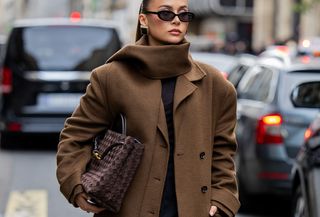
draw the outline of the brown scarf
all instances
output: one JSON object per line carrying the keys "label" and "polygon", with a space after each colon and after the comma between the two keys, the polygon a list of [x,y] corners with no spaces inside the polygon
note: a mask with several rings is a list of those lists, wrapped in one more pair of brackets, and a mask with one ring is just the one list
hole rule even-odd
{"label": "brown scarf", "polygon": [[139,72],[145,76],[151,79],[163,79],[167,78],[174,77],[184,74],[190,71],[192,66],[191,62],[189,58],[189,51],[190,43],[184,40],[181,44],[173,45],[151,46],[148,43],[147,37],[148,36],[144,35],[137,41],[135,45],[130,45],[126,46],[120,50],[109,59],[108,58],[107,64],[114,61],[133,64],[133,65],[137,66]]}

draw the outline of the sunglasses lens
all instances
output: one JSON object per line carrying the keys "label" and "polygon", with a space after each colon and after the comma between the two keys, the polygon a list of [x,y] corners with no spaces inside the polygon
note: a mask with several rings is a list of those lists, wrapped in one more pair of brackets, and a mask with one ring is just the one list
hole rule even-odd
{"label": "sunglasses lens", "polygon": [[190,12],[183,12],[178,15],[179,19],[183,22],[189,22],[193,20],[194,16],[194,14]]}
{"label": "sunglasses lens", "polygon": [[159,11],[158,14],[159,18],[165,21],[172,21],[174,19],[175,15],[173,12],[169,11]]}

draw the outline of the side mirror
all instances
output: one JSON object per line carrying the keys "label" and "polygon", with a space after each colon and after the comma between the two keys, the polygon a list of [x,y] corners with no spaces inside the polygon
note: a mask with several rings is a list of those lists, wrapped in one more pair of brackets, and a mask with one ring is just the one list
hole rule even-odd
{"label": "side mirror", "polygon": [[320,108],[320,81],[314,81],[316,82],[311,82],[303,83],[298,86],[292,91],[291,96],[291,100],[293,104],[295,107],[314,108]]}

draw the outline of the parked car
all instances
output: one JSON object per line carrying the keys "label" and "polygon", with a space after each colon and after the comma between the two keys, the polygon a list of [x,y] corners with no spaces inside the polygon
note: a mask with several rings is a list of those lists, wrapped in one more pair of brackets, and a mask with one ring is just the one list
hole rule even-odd
{"label": "parked car", "polygon": [[300,42],[298,45],[298,55],[311,55],[311,56],[315,55],[319,56],[320,54],[320,37],[315,37],[311,38],[306,38],[300,41]]}
{"label": "parked car", "polygon": [[298,60],[291,60],[287,59],[283,56],[274,56],[274,54],[265,54],[258,58],[256,64],[249,69],[241,80],[237,88],[238,94],[238,122],[236,130],[239,148],[236,158],[240,188],[242,192],[242,196],[265,194],[289,196],[291,192],[292,185],[291,168],[303,141],[305,131],[310,123],[318,112],[318,108],[307,108],[295,106],[290,99],[292,91],[302,83],[314,81],[320,81],[320,61],[316,59],[308,63],[303,63]]}
{"label": "parked car", "polygon": [[223,74],[225,78],[227,78],[229,73],[231,72],[234,67],[236,67],[238,59],[237,57],[225,54],[219,53],[198,52],[197,52],[191,52],[192,57],[194,60],[202,62],[220,70]]}
{"label": "parked car", "polygon": [[240,81],[248,70],[255,64],[257,57],[253,55],[249,54],[242,54],[237,56],[238,58],[237,62],[235,66],[230,72],[228,75],[227,79],[237,88],[238,85]]}
{"label": "parked car", "polygon": [[5,47],[6,37],[4,35],[0,35],[0,64],[3,56],[3,55]]}
{"label": "parked car", "polygon": [[3,101],[1,111],[1,123],[0,127],[2,148],[10,148],[12,144],[19,143],[24,139],[38,135],[57,134],[63,127],[64,121],[76,107],[88,84],[91,70],[100,65],[104,64],[106,60],[120,48],[121,44],[117,30],[114,24],[105,21],[91,20],[45,19],[37,20],[17,20],[8,38],[8,42],[1,73]]}
{"label": "parked car", "polygon": [[[299,152],[292,170],[293,184],[292,216],[297,217],[320,217],[320,112],[318,114],[305,133],[305,140]],[[320,109],[320,82],[310,82],[298,86],[293,95],[293,101],[296,102],[297,106],[309,108],[310,107]]]}

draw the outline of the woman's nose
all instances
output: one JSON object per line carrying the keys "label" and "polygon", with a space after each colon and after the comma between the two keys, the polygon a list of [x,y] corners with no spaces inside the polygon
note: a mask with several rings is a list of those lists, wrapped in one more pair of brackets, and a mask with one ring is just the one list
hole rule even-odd
{"label": "woman's nose", "polygon": [[181,21],[180,20],[178,16],[175,16],[173,20],[172,19],[172,24],[180,24]]}

